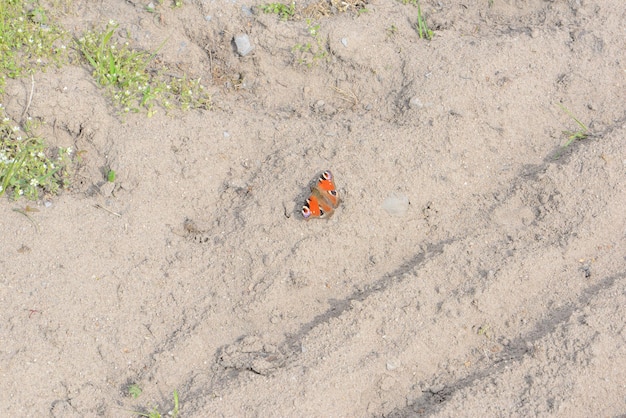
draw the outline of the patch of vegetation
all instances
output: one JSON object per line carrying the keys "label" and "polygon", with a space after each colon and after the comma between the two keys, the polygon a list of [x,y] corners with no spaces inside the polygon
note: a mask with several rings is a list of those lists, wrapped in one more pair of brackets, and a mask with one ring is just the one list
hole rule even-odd
{"label": "patch of vegetation", "polygon": [[568,140],[561,148],[566,148],[572,144],[573,142],[586,139],[589,135],[589,128],[571,113],[567,108],[560,104],[558,106],[576,122],[580,129],[576,131],[562,131],[567,136]]}
{"label": "patch of vegetation", "polygon": [[296,10],[295,2],[293,2],[289,5],[281,3],[268,3],[261,6],[260,7],[263,12],[267,14],[276,14],[283,20],[287,20],[294,17]]}
{"label": "patch of vegetation", "polygon": [[116,178],[116,173],[114,170],[110,169],[109,169],[106,176],[107,178],[107,182],[114,183]]}
{"label": "patch of vegetation", "polygon": [[398,0],[405,5],[410,4],[418,8],[418,14],[417,21],[415,25],[415,28],[418,33],[420,39],[425,39],[430,40],[434,37],[434,32],[429,28],[425,19],[421,11],[421,7],[418,0]]}
{"label": "patch of vegetation", "polygon": [[340,12],[346,12],[350,10],[356,11],[358,15],[362,13],[367,13],[366,5],[368,4],[369,0],[330,0],[331,6]]}
{"label": "patch of vegetation", "polygon": [[334,14],[354,11],[358,14],[369,12],[365,7],[369,0],[317,0],[309,3],[303,7],[298,7],[293,1],[291,4],[273,3],[264,4],[260,8],[263,12],[277,14],[284,20],[299,20],[301,17],[306,18],[311,18],[317,20]]}
{"label": "patch of vegetation", "polygon": [[3,95],[6,78],[16,78],[33,72],[37,69],[42,69],[50,63],[61,63],[66,57],[66,48],[63,42],[67,36],[65,31],[51,22],[45,9],[36,1],[12,0],[2,0],[0,7],[0,97]]}
{"label": "patch of vegetation", "polygon": [[129,385],[127,390],[128,390],[129,395],[134,399],[136,399],[141,395],[142,391],[142,390],[137,384],[133,383],[134,384]]}
{"label": "patch of vegetation", "polygon": [[298,64],[305,65],[310,68],[321,60],[328,58],[329,54],[329,49],[326,41],[320,34],[320,24],[314,24],[311,19],[307,19],[307,30],[309,35],[313,41],[310,41],[303,44],[297,44],[292,48],[292,52],[296,57]]}
{"label": "patch of vegetation", "polygon": [[24,129],[5,115],[2,108],[0,114],[1,119],[0,124],[0,197],[6,193],[10,194],[12,198],[16,200],[23,196],[32,200],[37,200],[42,192],[55,194],[61,189],[69,186],[70,171],[73,149],[60,147],[52,152],[47,149],[42,138],[34,135],[29,123]]}
{"label": "patch of vegetation", "polygon": [[[163,4],[165,0],[156,0],[156,2],[151,2],[147,5],[145,7],[146,10],[151,13],[156,13],[157,11],[157,6],[159,6]],[[174,9],[183,7],[183,1],[181,0],[171,0],[170,3],[170,8]]]}
{"label": "patch of vegetation", "polygon": [[[174,406],[172,410],[165,415],[170,416],[175,418],[179,416],[178,415],[180,410],[178,390],[174,390],[173,394],[173,398]],[[140,416],[150,418],[162,418],[163,416],[156,408],[152,408],[154,409],[150,412],[146,413],[140,412],[134,412]]]}
{"label": "patch of vegetation", "polygon": [[154,107],[156,103],[168,109],[176,104],[184,110],[192,108],[210,108],[210,97],[199,80],[188,79],[185,75],[175,76],[166,68],[150,68],[154,63],[157,52],[151,53],[144,51],[133,50],[127,42],[120,44],[112,39],[118,25],[111,20],[104,31],[89,31],[76,41],[80,52],[93,68],[93,75],[99,84],[107,89],[116,105],[120,106],[124,112],[138,112],[142,109],[146,109],[150,117],[155,111]]}
{"label": "patch of vegetation", "polygon": [[416,25],[416,29],[418,33],[420,39],[424,39],[431,40],[434,34],[432,30],[430,30],[421,12],[421,8],[418,2],[417,6],[418,8],[418,17]]}

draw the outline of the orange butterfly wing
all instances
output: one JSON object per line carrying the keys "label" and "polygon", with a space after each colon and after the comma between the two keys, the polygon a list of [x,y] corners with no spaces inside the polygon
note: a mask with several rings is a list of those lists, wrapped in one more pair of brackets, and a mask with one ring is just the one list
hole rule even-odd
{"label": "orange butterfly wing", "polygon": [[312,192],[302,209],[302,214],[305,219],[314,218],[330,218],[339,203],[339,197],[333,181],[333,177],[331,172],[326,169],[320,176],[315,187],[312,188]]}

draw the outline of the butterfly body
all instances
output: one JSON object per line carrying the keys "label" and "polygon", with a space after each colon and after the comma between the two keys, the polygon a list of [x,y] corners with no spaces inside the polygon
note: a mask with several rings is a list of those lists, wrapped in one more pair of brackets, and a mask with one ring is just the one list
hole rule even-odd
{"label": "butterfly body", "polygon": [[311,218],[318,218],[327,219],[331,217],[334,212],[334,209],[339,205],[340,199],[334,183],[332,174],[329,170],[325,170],[319,177],[316,183],[311,189],[311,194],[304,205],[301,212],[304,218],[307,220]]}

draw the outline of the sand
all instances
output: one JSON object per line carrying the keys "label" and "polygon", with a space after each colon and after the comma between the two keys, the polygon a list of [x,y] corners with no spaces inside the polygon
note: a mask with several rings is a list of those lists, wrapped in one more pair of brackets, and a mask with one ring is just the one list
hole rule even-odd
{"label": "sand", "polygon": [[[329,15],[315,19],[326,56],[301,56],[293,46],[313,40],[304,17],[286,21],[239,0],[185,1],[183,7],[147,13],[144,2],[74,0],[55,15],[74,36],[114,19],[136,48],[160,49],[158,59],[204,81],[212,96],[213,109],[120,115],[82,62],[36,74],[29,116],[45,121],[42,132],[51,146],[71,146],[83,155],[69,190],[37,202],[0,200],[0,371],[0,410],[3,416],[40,417],[136,416],[131,412],[172,411],[174,390],[179,391],[180,417],[417,417],[500,416],[615,417],[626,412],[626,52],[624,28],[626,5],[622,0],[592,1],[568,0],[422,1],[422,11],[435,35],[429,42],[416,33],[417,7],[396,1],[375,0],[360,11],[337,2]],[[342,202],[329,220],[303,220],[300,211],[313,181],[325,169],[331,170]],[[9,81],[3,105],[9,115],[21,116],[31,88],[30,78]],[[589,127],[589,137],[566,146],[566,133],[580,128],[560,105]],[[246,33],[255,49],[243,58],[236,52],[233,36]],[[40,210],[30,214],[38,228],[15,209],[27,204]],[[110,167],[118,174],[114,185],[107,184],[104,171]],[[134,384],[143,391],[135,399],[127,389]]]}

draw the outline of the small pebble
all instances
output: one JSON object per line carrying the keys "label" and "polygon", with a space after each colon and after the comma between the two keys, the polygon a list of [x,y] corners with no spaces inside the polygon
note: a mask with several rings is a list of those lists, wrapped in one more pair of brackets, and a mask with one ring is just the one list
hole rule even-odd
{"label": "small pebble", "polygon": [[388,371],[392,371],[396,369],[398,367],[397,365],[397,361],[393,360],[391,360],[387,362],[386,367]]}
{"label": "small pebble", "polygon": [[418,97],[412,97],[409,102],[409,106],[412,108],[420,108],[424,107],[423,103],[421,101]]}
{"label": "small pebble", "polygon": [[341,42],[344,46],[345,47],[349,46],[348,45],[348,40],[347,38],[343,38],[342,37]]}
{"label": "small pebble", "polygon": [[115,183],[110,182],[106,182],[100,186],[99,187],[100,192],[103,196],[108,197],[112,196],[115,189]]}
{"label": "small pebble", "polygon": [[404,216],[408,210],[409,204],[409,198],[405,196],[399,195],[401,196],[390,196],[386,198],[382,204],[382,208],[389,214],[395,216]]}
{"label": "small pebble", "polygon": [[234,38],[237,49],[237,51],[241,56],[245,56],[251,52],[254,48],[254,47],[250,42],[249,37],[245,34],[239,34],[234,37]]}

